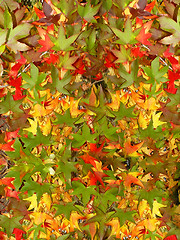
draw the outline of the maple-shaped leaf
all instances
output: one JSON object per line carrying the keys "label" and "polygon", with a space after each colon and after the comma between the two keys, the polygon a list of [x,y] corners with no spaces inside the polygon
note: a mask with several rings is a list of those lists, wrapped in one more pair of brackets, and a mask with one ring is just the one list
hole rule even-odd
{"label": "maple-shaped leaf", "polygon": [[133,185],[131,184],[136,185],[137,185],[143,188],[144,188],[144,186],[140,180],[131,174],[127,174],[124,181],[124,185],[128,188],[129,188]]}
{"label": "maple-shaped leaf", "polygon": [[67,89],[65,88],[71,80],[72,76],[71,77],[70,71],[67,71],[63,77],[62,80],[59,76],[59,70],[53,65],[52,64],[51,73],[52,81],[51,85],[49,82],[46,86],[46,88],[51,90],[52,93],[56,90],[61,93],[68,95],[69,95],[69,93]]}
{"label": "maple-shaped leaf", "polygon": [[35,136],[31,133],[29,133],[28,138],[24,137],[21,138],[24,143],[26,148],[31,149],[41,144],[48,145],[52,144],[51,143],[50,139],[50,135],[46,136],[43,135],[41,131],[39,125],[37,128],[37,132]]}
{"label": "maple-shaped leaf", "polygon": [[79,15],[87,21],[90,22],[94,21],[95,23],[96,21],[94,17],[97,13],[102,3],[100,3],[93,7],[91,6],[90,2],[86,2],[88,3],[84,6],[79,5],[81,4],[78,5],[78,11]]}
{"label": "maple-shaped leaf", "polygon": [[96,190],[95,191],[95,186],[87,186],[87,187],[82,184],[82,183],[77,181],[73,181],[72,184],[73,191],[72,194],[77,196],[80,200],[82,197],[82,201],[84,205],[84,206],[89,202],[91,195],[97,196],[96,195],[98,194]]}
{"label": "maple-shaped leaf", "polygon": [[129,221],[134,223],[135,221],[133,217],[134,214],[135,216],[136,211],[125,211],[119,208],[115,208],[115,213],[111,216],[114,217],[118,217],[120,221],[120,225],[123,226],[127,220],[128,221]]}
{"label": "maple-shaped leaf", "polygon": [[138,76],[139,66],[138,60],[136,58],[136,60],[132,62],[130,70],[130,73],[128,73],[123,65],[121,63],[118,69],[118,71],[121,77],[120,81],[121,87],[121,88],[125,88],[133,84],[133,83],[137,83],[141,81],[142,79],[141,75],[140,77]]}
{"label": "maple-shaped leaf", "polygon": [[107,139],[110,139],[116,141],[114,140],[118,140],[118,138],[116,134],[116,130],[118,129],[110,124],[108,124],[108,122],[106,118],[107,117],[103,117],[103,118],[99,120],[98,124],[97,125],[96,124],[94,128],[96,132],[100,135],[104,135]]}
{"label": "maple-shaped leaf", "polygon": [[7,39],[8,39],[6,44],[10,49],[16,53],[18,52],[16,51],[26,51],[30,49],[30,47],[25,44],[20,42],[19,40],[28,36],[29,32],[32,27],[32,25],[28,23],[23,23],[13,28],[15,29],[10,29],[10,31]]}
{"label": "maple-shaped leaf", "polygon": [[68,186],[68,183],[70,187],[71,185],[71,177],[73,172],[76,173],[77,171],[76,167],[75,166],[76,163],[74,162],[63,161],[59,161],[58,164],[57,172],[58,172],[64,175],[64,180]]}
{"label": "maple-shaped leaf", "polygon": [[96,165],[95,161],[97,161],[97,159],[91,156],[87,153],[85,154],[80,156],[81,160],[82,158],[83,160],[86,164],[90,164],[95,167],[96,167]]}
{"label": "maple-shaped leaf", "polygon": [[136,116],[133,112],[134,108],[135,108],[134,106],[127,108],[126,107],[121,101],[120,103],[120,107],[118,111],[117,112],[115,111],[111,112],[113,111],[110,112],[116,117],[116,121],[123,119],[124,117],[131,118],[135,118]]}
{"label": "maple-shaped leaf", "polygon": [[165,84],[167,84],[167,88],[164,89],[165,91],[172,94],[176,94],[177,90],[177,88],[176,88],[174,83],[176,79],[177,80],[180,79],[180,73],[178,72],[176,72],[168,70],[168,75],[169,81]]}
{"label": "maple-shaped leaf", "polygon": [[122,31],[118,29],[113,27],[111,28],[112,30],[119,39],[115,41],[115,43],[122,44],[122,45],[129,44],[133,44],[137,42],[136,37],[138,34],[140,30],[138,29],[133,32],[132,29],[132,24],[130,19],[128,18],[125,23],[124,32],[122,32]]}
{"label": "maple-shaped leaf", "polygon": [[55,114],[57,118],[57,120],[53,123],[56,124],[60,124],[60,126],[63,126],[65,124],[68,126],[72,127],[76,126],[74,125],[76,121],[78,121],[81,116],[80,114],[80,116],[76,118],[72,118],[71,113],[70,115],[70,110],[69,108],[64,112],[63,116],[62,114],[55,113]]}
{"label": "maple-shaped leaf", "polygon": [[35,192],[37,196],[37,201],[39,202],[41,198],[44,193],[48,193],[51,194],[51,191],[52,187],[50,183],[44,183],[40,184],[29,179],[29,180],[25,182],[23,187],[22,187],[21,191],[26,192],[24,191],[28,191],[29,195],[33,195]]}
{"label": "maple-shaped leaf", "polygon": [[31,63],[30,74],[31,72],[31,77],[27,74],[23,73],[21,74],[23,79],[23,80],[27,83],[22,86],[23,88],[32,90],[33,88],[37,91],[39,90],[43,90],[43,88],[40,84],[44,81],[47,75],[46,73],[40,73],[39,75],[39,70],[35,65]]}
{"label": "maple-shaped leaf", "polygon": [[21,201],[15,198],[11,198],[8,206],[8,211],[13,210],[13,216],[23,216],[25,219],[30,220],[29,213],[31,213],[27,210],[28,202],[23,200],[23,202],[21,199]]}
{"label": "maple-shaped leaf", "polygon": [[11,111],[15,113],[19,113],[18,114],[23,112],[24,111],[20,109],[21,103],[22,103],[22,99],[15,101],[12,96],[10,92],[8,92],[6,96],[4,101],[0,102],[0,114],[3,114],[9,112],[7,111]]}
{"label": "maple-shaped leaf", "polygon": [[151,119],[147,128],[145,129],[143,129],[139,128],[140,135],[142,139],[147,139],[145,138],[149,137],[155,140],[159,139],[163,134],[164,136],[164,133],[162,131],[162,127],[160,126],[158,126],[155,130],[153,124],[153,120]]}
{"label": "maple-shaped leaf", "polygon": [[168,70],[168,66],[166,66],[162,68],[159,71],[159,57],[156,57],[151,63],[151,68],[147,67],[143,67],[144,72],[145,72],[150,79],[146,82],[148,83],[152,83],[154,85],[156,79],[157,84],[158,83],[162,83],[167,81],[167,79],[168,78],[162,77],[166,74]]}
{"label": "maple-shaped leaf", "polygon": [[64,214],[64,216],[68,219],[70,219],[70,215],[72,211],[77,211],[78,209],[75,204],[75,202],[69,202],[65,204],[54,204],[53,207],[54,208],[57,210],[55,214],[55,216],[60,216],[58,215]]}
{"label": "maple-shaped leaf", "polygon": [[171,235],[169,236],[164,238],[164,240],[178,240],[176,236],[177,235]]}
{"label": "maple-shaped leaf", "polygon": [[38,42],[42,47],[37,51],[40,52],[44,52],[50,50],[54,45],[47,34],[46,34],[44,38],[46,39],[42,39],[38,40]]}
{"label": "maple-shaped leaf", "polygon": [[13,233],[15,235],[15,239],[17,240],[21,240],[23,236],[23,234],[25,234],[27,233],[23,230],[18,228],[14,228]]}
{"label": "maple-shaped leaf", "polygon": [[162,16],[164,17],[160,17],[159,20],[161,28],[166,31],[172,33],[172,35],[166,37],[161,40],[160,42],[167,45],[172,44],[173,48],[174,47],[180,42],[180,26],[179,22],[174,21],[173,19],[166,16]]}
{"label": "maple-shaped leaf", "polygon": [[4,215],[1,215],[0,218],[0,226],[4,228],[6,233],[7,233],[8,237],[10,237],[14,229],[15,228],[22,229],[22,227],[19,221],[22,219],[22,216],[17,217],[16,215],[16,217],[12,217],[10,218]]}
{"label": "maple-shaped leaf", "polygon": [[147,200],[147,202],[148,202],[151,209],[153,209],[153,204],[155,199],[162,198],[163,194],[164,194],[162,189],[162,191],[160,191],[160,189],[155,188],[153,189],[149,191],[148,191],[145,189],[143,189],[139,190],[139,201],[141,201],[143,199]]}
{"label": "maple-shaped leaf", "polygon": [[82,128],[82,132],[80,129],[76,134],[71,135],[73,136],[73,141],[72,145],[73,147],[77,147],[81,146],[86,142],[96,143],[94,142],[96,142],[95,138],[96,139],[98,135],[97,133],[92,134],[90,131],[90,129],[85,123]]}
{"label": "maple-shaped leaf", "polygon": [[136,38],[136,40],[137,40],[141,43],[145,45],[151,46],[151,44],[148,40],[152,35],[153,34],[149,33],[149,29],[150,29],[153,22],[154,21],[150,21],[145,24],[143,26],[139,34]]}
{"label": "maple-shaped leaf", "polygon": [[75,34],[66,38],[65,30],[62,24],[61,24],[59,28],[58,36],[57,40],[54,41],[54,45],[53,49],[59,51],[69,51],[74,49],[74,47],[70,45],[73,44],[79,35],[80,34]]}

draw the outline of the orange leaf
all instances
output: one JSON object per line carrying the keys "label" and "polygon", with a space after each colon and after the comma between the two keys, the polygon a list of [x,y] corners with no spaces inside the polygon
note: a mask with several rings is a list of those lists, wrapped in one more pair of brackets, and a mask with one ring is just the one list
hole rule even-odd
{"label": "orange leaf", "polygon": [[11,177],[5,177],[7,178],[0,179],[0,185],[5,185],[11,187],[13,189],[15,189],[14,185],[10,182],[14,181],[15,178]]}
{"label": "orange leaf", "polygon": [[131,187],[131,184],[137,185],[142,187],[143,189],[144,187],[144,186],[141,181],[137,178],[129,174],[128,173],[125,179],[124,184],[124,185],[129,188]]}
{"label": "orange leaf", "polygon": [[144,143],[144,141],[140,143],[133,145],[132,146],[130,140],[128,140],[124,145],[124,150],[126,155],[130,155],[137,151],[141,148]]}

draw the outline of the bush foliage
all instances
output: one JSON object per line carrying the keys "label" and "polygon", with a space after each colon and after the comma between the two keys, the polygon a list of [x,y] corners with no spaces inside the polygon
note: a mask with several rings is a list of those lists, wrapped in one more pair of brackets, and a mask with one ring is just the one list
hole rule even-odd
{"label": "bush foliage", "polygon": [[177,240],[180,236],[179,177],[180,163],[178,158],[179,148],[179,109],[180,91],[179,87],[180,71],[180,9],[179,0],[156,0],[152,1],[140,0],[90,0],[84,1],[64,0],[24,1],[18,0],[0,0],[0,113],[0,239],[33,239],[88,239],[101,240],[126,239]]}

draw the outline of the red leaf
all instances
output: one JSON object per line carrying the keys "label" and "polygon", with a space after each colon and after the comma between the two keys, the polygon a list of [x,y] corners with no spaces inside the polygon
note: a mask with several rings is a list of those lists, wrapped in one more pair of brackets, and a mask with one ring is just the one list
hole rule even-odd
{"label": "red leaf", "polygon": [[144,56],[145,54],[146,56],[146,52],[145,51],[141,51],[140,48],[141,47],[133,47],[135,48],[131,48],[131,52],[133,56],[137,58],[137,57],[141,57],[140,58]]}
{"label": "red leaf", "polygon": [[38,42],[39,44],[43,46],[43,47],[38,50],[38,52],[43,52],[47,51],[53,47],[54,45],[50,39],[50,38],[46,33],[45,38],[46,39],[40,39]]}
{"label": "red leaf", "polygon": [[40,19],[45,17],[45,13],[44,15],[43,11],[39,10],[38,8],[34,7],[34,9],[37,15]]}
{"label": "red leaf", "polygon": [[23,240],[23,238],[22,238],[24,233],[25,235],[26,233],[26,232],[20,229],[16,228],[14,228],[13,233],[14,235],[15,233],[15,239],[18,240]]}
{"label": "red leaf", "polygon": [[149,4],[147,4],[146,8],[145,6],[145,11],[152,12],[150,11],[154,8],[155,4],[155,1],[153,1]]}
{"label": "red leaf", "polygon": [[11,187],[13,189],[15,189],[14,185],[10,182],[14,181],[15,178],[9,177],[5,177],[7,178],[0,179],[0,185],[5,185]]}
{"label": "red leaf", "polygon": [[5,233],[1,231],[0,232],[0,240],[6,240],[7,238]]}
{"label": "red leaf", "polygon": [[11,141],[5,144],[0,144],[0,149],[6,151],[15,151],[13,150],[15,149],[10,146],[14,144],[13,143],[16,141],[14,140]]}
{"label": "red leaf", "polygon": [[107,53],[107,57],[105,59],[106,63],[104,65],[108,68],[112,67],[116,69],[118,67],[116,67],[114,62],[118,59],[117,58],[112,52],[108,51],[106,51]]}
{"label": "red leaf", "polygon": [[84,68],[85,66],[83,62],[83,58],[81,58],[83,57],[79,58],[71,65],[74,66],[76,69],[73,75],[80,74],[82,74],[86,72]]}
{"label": "red leaf", "polygon": [[5,191],[6,197],[11,197],[15,198],[19,200],[18,194],[20,193],[16,191],[8,188],[9,187],[5,187]]}
{"label": "red leaf", "polygon": [[96,143],[90,143],[90,151],[93,152],[97,153],[101,152],[102,149],[105,141],[103,141],[103,142],[98,149]]}
{"label": "red leaf", "polygon": [[151,46],[152,45],[148,40],[151,36],[153,34],[149,33],[149,31],[150,29],[153,22],[154,21],[150,21],[146,23],[145,23],[142,28],[139,34],[136,38],[138,41],[145,45]]}
{"label": "red leaf", "polygon": [[90,164],[96,168],[96,163],[94,162],[98,160],[88,154],[86,154],[79,157],[83,159],[85,163]]}
{"label": "red leaf", "polygon": [[10,77],[10,79],[8,83],[10,84],[8,85],[10,85],[17,88],[20,87],[21,87],[22,81],[22,77],[15,78],[17,77],[14,78]]}
{"label": "red leaf", "polygon": [[50,57],[45,58],[42,60],[49,64],[52,64],[50,63],[54,64],[58,62],[59,58],[60,57],[56,54],[50,54]]}
{"label": "red leaf", "polygon": [[20,136],[19,134],[18,136],[18,133],[20,129],[19,127],[16,131],[10,132],[6,132],[5,135],[4,141],[6,142],[11,139],[14,138],[14,139]]}
{"label": "red leaf", "polygon": [[180,79],[180,73],[177,72],[173,72],[169,70],[168,72],[168,76],[170,81],[167,82],[166,85],[167,83],[167,88],[165,89],[163,89],[167,92],[174,94],[176,94],[177,90],[177,88],[175,88],[175,86],[174,81]]}
{"label": "red leaf", "polygon": [[136,38],[138,41],[145,45],[151,46],[152,45],[148,40],[151,36],[152,34],[151,33],[147,33],[145,32],[145,28],[143,27],[140,32],[139,34]]}
{"label": "red leaf", "polygon": [[21,99],[25,97],[27,96],[25,95],[23,95],[23,91],[22,88],[18,87],[16,87],[15,94],[13,95],[13,99],[16,101]]}
{"label": "red leaf", "polygon": [[177,239],[176,235],[173,235],[169,236],[163,239],[166,240],[177,240]]}

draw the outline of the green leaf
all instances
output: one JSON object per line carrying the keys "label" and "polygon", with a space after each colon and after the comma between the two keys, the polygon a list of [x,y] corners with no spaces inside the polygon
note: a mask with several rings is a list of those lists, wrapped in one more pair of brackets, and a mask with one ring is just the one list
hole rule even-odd
{"label": "green leaf", "polygon": [[135,118],[136,116],[133,112],[133,111],[135,107],[136,106],[134,106],[127,108],[126,107],[121,101],[120,103],[120,107],[118,111],[117,112],[115,111],[111,111],[112,114],[116,117],[116,121],[123,119],[125,117],[131,118]]}
{"label": "green leaf", "polygon": [[64,214],[64,215],[68,220],[70,217],[70,215],[72,211],[77,211],[78,209],[75,205],[75,203],[73,202],[69,202],[64,205],[56,204],[52,206],[56,209],[57,209],[55,216],[60,216],[58,215]]}
{"label": "green leaf", "polygon": [[93,20],[96,22],[94,18],[94,17],[97,13],[102,3],[100,3],[94,7],[93,8],[90,4],[90,2],[89,0],[85,6],[78,5],[78,11],[79,15],[87,21],[90,22]]}
{"label": "green leaf", "polygon": [[73,134],[73,139],[74,137],[72,145],[74,147],[78,147],[82,146],[85,142],[95,143],[96,142],[95,140],[97,137],[97,133],[91,134],[89,127],[85,124],[84,124],[82,128],[82,133],[80,129],[78,132],[79,133]]}
{"label": "green leaf", "polygon": [[51,144],[50,137],[51,135],[46,136],[42,134],[42,133],[39,126],[37,128],[37,132],[35,136],[31,133],[29,131],[28,136],[28,138],[24,137],[21,138],[25,145],[24,146],[30,150],[35,147],[41,144],[43,144],[47,146]]}
{"label": "green leaf", "polygon": [[102,6],[104,7],[106,11],[109,11],[112,6],[112,0],[103,0]]}
{"label": "green leaf", "polygon": [[120,76],[122,77],[124,81],[121,86],[121,88],[125,88],[131,85],[139,79],[138,74],[139,66],[137,58],[136,60],[132,62],[131,67],[131,71],[129,74],[125,69],[125,68],[121,63],[118,69]]}
{"label": "green leaf", "polygon": [[40,232],[46,233],[46,228],[45,230],[42,226],[42,224],[39,224],[38,226],[34,224],[33,223],[34,227],[31,228],[27,231],[33,231],[34,230],[33,236],[33,240],[35,240],[39,239],[39,236]]}
{"label": "green leaf", "polygon": [[4,13],[4,29],[12,29],[13,28],[13,24],[11,15],[7,7],[6,6]]}
{"label": "green leaf", "polygon": [[1,215],[0,218],[0,226],[4,228],[6,233],[7,233],[8,237],[10,237],[14,229],[15,228],[22,229],[22,227],[20,223],[19,222],[22,218],[22,216],[17,217],[16,215],[16,217],[12,217],[10,218],[4,215]]}
{"label": "green leaf", "polygon": [[71,36],[67,38],[66,39],[65,32],[63,25],[61,24],[59,28],[58,37],[56,41],[54,42],[55,46],[53,48],[54,50],[61,51],[70,51],[74,49],[75,48],[71,46],[72,42],[73,44],[74,42],[77,38],[79,34],[76,34]]}
{"label": "green leaf", "polygon": [[4,44],[6,42],[6,38],[8,31],[7,29],[0,29],[0,46]]}
{"label": "green leaf", "polygon": [[139,201],[141,201],[143,199],[147,200],[151,209],[153,208],[153,204],[154,200],[160,197],[163,197],[163,193],[164,195],[163,191],[162,191],[159,189],[155,188],[150,191],[145,190],[147,189],[143,189],[139,190]]}
{"label": "green leaf", "polygon": [[39,70],[32,62],[31,64],[30,73],[31,73],[31,77],[27,74],[23,73],[21,74],[23,79],[23,80],[27,83],[22,86],[22,87],[26,89],[30,88],[28,89],[32,90],[34,87],[36,91],[41,90],[43,90],[43,86],[42,88],[40,85],[45,79],[47,75],[46,73],[40,73],[39,75]]}
{"label": "green leaf", "polygon": [[129,211],[125,212],[125,211],[119,208],[117,208],[115,209],[116,213],[114,213],[112,217],[118,217],[120,221],[121,226],[122,226],[124,225],[126,221],[130,221],[134,223],[135,223],[135,221],[133,217],[133,215],[137,212],[135,211]]}
{"label": "green leaf", "polygon": [[27,182],[26,180],[24,183],[24,185],[21,190],[23,192],[27,191],[29,196],[32,196],[35,192],[36,194],[38,203],[40,201],[41,197],[44,193],[48,193],[51,194],[52,185],[49,183],[44,183],[40,184],[36,182],[34,182],[30,177]]}
{"label": "green leaf", "polygon": [[24,111],[19,108],[23,100],[22,99],[18,100],[15,101],[12,96],[10,92],[8,92],[6,96],[4,101],[0,102],[0,114],[3,114],[9,112],[7,111],[11,111],[15,113],[21,113]]}
{"label": "green leaf", "polygon": [[95,189],[96,186],[91,186],[85,187],[81,182],[73,181],[72,183],[73,193],[71,194],[78,196],[76,197],[81,198],[82,195],[82,201],[84,205],[85,206],[88,202],[90,199],[91,195],[95,195],[96,196],[98,194],[96,190]]}
{"label": "green leaf", "polygon": [[71,174],[72,172],[76,173],[77,171],[76,167],[73,165],[76,165],[76,162],[60,161],[58,163],[57,173],[60,173],[64,175],[64,181],[67,182],[65,183],[70,185],[66,187],[72,186],[71,185]]}
{"label": "green leaf", "polygon": [[64,94],[69,95],[69,93],[65,88],[66,84],[67,86],[71,80],[72,76],[70,73],[70,71],[67,71],[63,78],[61,79],[60,80],[57,74],[57,71],[59,71],[55,68],[54,67],[52,78],[53,82],[54,81],[56,82],[52,84],[55,84],[55,87],[59,93],[63,93]]}
{"label": "green leaf", "polygon": [[57,118],[57,120],[53,123],[57,125],[58,124],[60,124],[60,126],[64,125],[65,123],[67,126],[74,127],[74,123],[80,119],[82,115],[81,115],[76,118],[72,118],[70,113],[70,109],[68,108],[63,115],[61,114],[55,113],[55,114]]}
{"label": "green leaf", "polygon": [[111,28],[114,33],[119,39],[120,40],[116,40],[115,43],[126,45],[127,44],[133,44],[137,42],[137,40],[135,39],[138,34],[138,31],[137,31],[133,33],[132,30],[132,24],[130,19],[128,18],[125,24],[124,31],[123,33],[122,31],[118,29],[113,27]]}
{"label": "green leaf", "polygon": [[32,25],[28,23],[23,23],[12,29],[11,30],[8,39],[7,44],[6,44],[10,49],[16,53],[19,51],[26,51],[30,49],[30,47],[25,44],[18,41],[19,40],[28,36],[29,32],[32,27]]}
{"label": "green leaf", "polygon": [[57,240],[65,240],[70,236],[69,232],[68,234],[63,235],[57,238]]}

